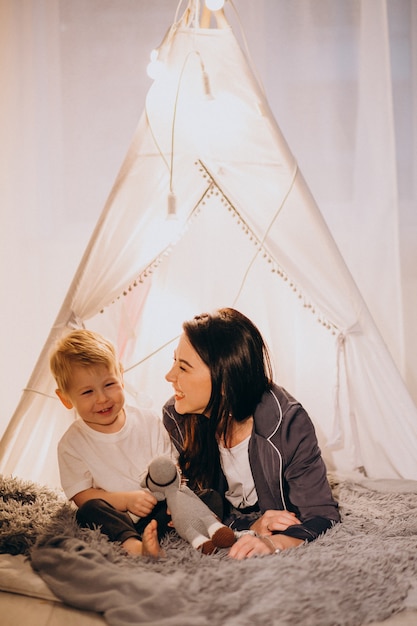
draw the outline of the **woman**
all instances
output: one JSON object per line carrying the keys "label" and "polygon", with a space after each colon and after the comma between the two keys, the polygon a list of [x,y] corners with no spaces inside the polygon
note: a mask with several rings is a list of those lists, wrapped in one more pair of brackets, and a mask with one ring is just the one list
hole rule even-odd
{"label": "woman", "polygon": [[194,490],[215,489],[223,496],[226,507],[224,521],[240,532],[247,529],[229,551],[231,558],[240,559],[277,552],[315,539],[340,519],[337,504],[332,496],[312,422],[302,406],[282,388],[273,383],[271,363],[266,346],[258,329],[247,317],[232,308],[223,308],[212,314],[202,314],[183,324],[183,331],[174,355],[174,363],[166,378],[173,386],[175,394],[164,406],[164,424],[179,453],[179,464],[184,476]]}

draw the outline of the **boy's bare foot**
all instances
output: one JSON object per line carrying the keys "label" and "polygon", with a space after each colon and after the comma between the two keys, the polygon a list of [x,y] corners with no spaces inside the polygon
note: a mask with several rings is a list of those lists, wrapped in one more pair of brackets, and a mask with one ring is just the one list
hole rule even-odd
{"label": "boy's bare foot", "polygon": [[149,556],[157,557],[165,555],[161,549],[158,538],[157,529],[157,524],[156,520],[151,520],[144,530],[142,536],[142,556]]}
{"label": "boy's bare foot", "polygon": [[121,544],[128,554],[135,555],[151,556],[155,557],[164,556],[164,552],[161,548],[159,544],[157,532],[157,524],[156,520],[152,520],[145,528],[142,537],[142,541],[134,537],[130,537]]}

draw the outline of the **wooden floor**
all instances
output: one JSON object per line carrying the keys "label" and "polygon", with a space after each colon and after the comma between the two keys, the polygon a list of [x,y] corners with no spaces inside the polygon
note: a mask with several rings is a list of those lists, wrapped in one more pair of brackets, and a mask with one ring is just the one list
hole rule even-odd
{"label": "wooden floor", "polygon": [[[102,617],[95,613],[73,609],[62,604],[10,593],[0,592],[0,626],[102,626],[107,624]],[[417,626],[417,611],[404,611],[382,622],[373,622],[371,626]],[[212,621],[213,626],[222,626],[216,623],[214,615]]]}
{"label": "wooden floor", "polygon": [[0,622],[1,626],[102,626],[106,624],[105,620],[99,615],[93,612],[81,611],[66,606],[62,604],[16,594],[2,592],[0,595]]}

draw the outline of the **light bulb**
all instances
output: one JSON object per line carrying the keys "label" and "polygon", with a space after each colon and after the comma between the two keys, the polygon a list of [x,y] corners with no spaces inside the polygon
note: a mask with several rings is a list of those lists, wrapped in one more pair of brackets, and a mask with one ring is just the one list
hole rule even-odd
{"label": "light bulb", "polygon": [[213,96],[211,92],[209,77],[207,73],[208,72],[203,71],[202,73],[203,81],[203,87],[205,96],[208,100],[212,100]]}
{"label": "light bulb", "polygon": [[224,5],[224,0],[205,0],[206,7],[210,10],[212,11],[216,11],[222,9]]}
{"label": "light bulb", "polygon": [[160,76],[163,70],[164,65],[158,58],[158,51],[154,49],[150,54],[150,62],[147,66],[146,71],[149,77],[154,80]]}
{"label": "light bulb", "polygon": [[177,213],[176,196],[174,192],[170,191],[168,195],[168,203],[167,218],[170,219],[174,219],[177,217]]}

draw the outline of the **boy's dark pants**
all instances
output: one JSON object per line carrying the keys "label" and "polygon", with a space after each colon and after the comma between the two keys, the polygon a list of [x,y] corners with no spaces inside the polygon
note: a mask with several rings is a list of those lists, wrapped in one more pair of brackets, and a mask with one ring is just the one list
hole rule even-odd
{"label": "boy's dark pants", "polygon": [[77,522],[80,526],[89,528],[100,527],[101,532],[107,535],[111,541],[123,543],[127,539],[133,537],[141,539],[144,529],[152,519],[156,519],[158,524],[158,536],[159,540],[173,528],[168,527],[168,523],[171,519],[166,510],[166,501],[158,502],[150,515],[140,519],[135,524],[128,513],[119,511],[104,500],[100,499],[93,499],[86,502],[77,510],[76,517]]}

